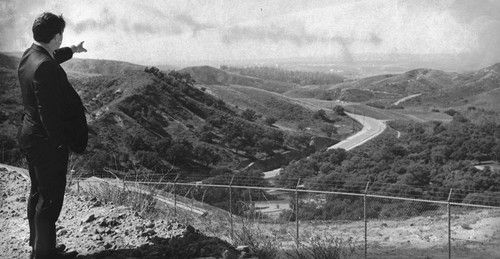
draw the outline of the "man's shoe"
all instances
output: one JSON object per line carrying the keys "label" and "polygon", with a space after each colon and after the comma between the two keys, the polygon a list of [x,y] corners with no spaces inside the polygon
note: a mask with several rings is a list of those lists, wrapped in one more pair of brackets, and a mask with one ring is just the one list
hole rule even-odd
{"label": "man's shoe", "polygon": [[[75,259],[78,254],[78,252],[74,251],[67,252],[59,251],[55,251],[55,252],[44,258],[51,259]],[[31,252],[30,255],[30,259],[37,259],[39,258],[34,255],[34,252]]]}
{"label": "man's shoe", "polygon": [[66,246],[64,244],[61,244],[57,245],[55,249],[56,249],[56,251],[60,252],[64,252],[66,250]]}
{"label": "man's shoe", "polygon": [[67,252],[63,252],[57,251],[58,252],[54,253],[52,258],[59,259],[75,259],[78,254],[78,252],[74,251]]}

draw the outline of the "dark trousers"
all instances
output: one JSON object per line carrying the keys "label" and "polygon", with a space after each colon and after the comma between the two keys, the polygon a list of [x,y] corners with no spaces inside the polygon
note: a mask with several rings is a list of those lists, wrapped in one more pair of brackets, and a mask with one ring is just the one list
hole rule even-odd
{"label": "dark trousers", "polygon": [[29,245],[33,247],[36,258],[49,258],[51,253],[55,252],[56,240],[56,229],[55,224],[61,211],[63,203],[66,183],[66,177],[68,161],[68,147],[56,148],[46,140],[42,140],[34,146],[22,150],[28,162],[29,171],[31,182],[31,186],[27,212],[30,230],[30,234]]}

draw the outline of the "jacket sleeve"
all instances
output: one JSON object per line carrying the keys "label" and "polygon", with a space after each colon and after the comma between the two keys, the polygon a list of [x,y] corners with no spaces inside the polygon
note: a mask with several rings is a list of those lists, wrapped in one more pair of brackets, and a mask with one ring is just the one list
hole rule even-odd
{"label": "jacket sleeve", "polygon": [[57,62],[60,64],[72,58],[73,54],[73,53],[72,49],[68,47],[63,47],[65,48],[62,48],[55,50],[53,54],[56,61]]}
{"label": "jacket sleeve", "polygon": [[62,87],[61,82],[59,82],[58,66],[55,62],[49,61],[44,61],[39,67],[35,73],[34,88],[35,92],[35,96],[37,103],[37,107],[43,126],[48,134],[49,140],[54,146],[58,147],[66,143],[64,132],[64,126],[62,118],[62,105],[61,105],[63,98]]}

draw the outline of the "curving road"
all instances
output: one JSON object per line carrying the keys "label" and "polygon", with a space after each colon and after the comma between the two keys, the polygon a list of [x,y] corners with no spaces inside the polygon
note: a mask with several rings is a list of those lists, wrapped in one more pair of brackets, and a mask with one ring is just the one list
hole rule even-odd
{"label": "curving road", "polygon": [[[363,125],[363,127],[361,131],[334,145],[327,148],[328,149],[335,149],[342,148],[346,150],[350,150],[365,143],[374,138],[383,132],[386,128],[385,121],[379,120],[373,118],[346,112],[346,114],[357,121]],[[279,173],[283,169],[279,168],[271,171],[264,172],[264,179],[274,179]]]}
{"label": "curving road", "polygon": [[361,131],[334,145],[329,147],[328,149],[333,149],[342,148],[346,150],[350,150],[367,142],[380,134],[385,130],[386,126],[385,121],[379,120],[361,115],[354,114],[350,113],[345,113],[363,125],[363,127]]}

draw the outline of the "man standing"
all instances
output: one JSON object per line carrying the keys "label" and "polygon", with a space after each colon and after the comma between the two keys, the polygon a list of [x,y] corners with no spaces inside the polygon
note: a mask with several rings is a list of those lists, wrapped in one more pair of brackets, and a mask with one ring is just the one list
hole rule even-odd
{"label": "man standing", "polygon": [[73,53],[86,52],[82,42],[76,46],[60,48],[62,42],[65,22],[62,16],[58,16],[51,13],[43,13],[35,19],[32,29],[35,43],[24,52],[18,70],[18,75],[21,89],[24,108],[22,123],[18,137],[20,147],[28,163],[31,185],[30,195],[28,201],[28,217],[30,232],[29,244],[32,248],[31,258],[75,258],[76,252],[66,253],[56,249],[56,229],[55,224],[61,211],[65,190],[69,150],[80,153],[86,149],[88,131],[85,116],[85,111],[80,98],[69,82],[66,74],[60,64],[72,58]]}

